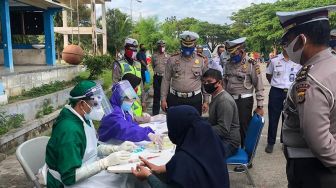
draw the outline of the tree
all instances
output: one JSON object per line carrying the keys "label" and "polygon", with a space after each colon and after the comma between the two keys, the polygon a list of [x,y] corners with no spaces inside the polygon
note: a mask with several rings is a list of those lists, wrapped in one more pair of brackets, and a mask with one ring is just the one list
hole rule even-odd
{"label": "tree", "polygon": [[124,42],[126,38],[127,37],[131,34],[132,30],[132,24],[130,19],[128,15],[124,13],[123,13],[118,9],[111,9],[106,12],[107,32],[107,49],[110,54],[115,54],[116,57],[119,52],[120,52],[124,45]]}

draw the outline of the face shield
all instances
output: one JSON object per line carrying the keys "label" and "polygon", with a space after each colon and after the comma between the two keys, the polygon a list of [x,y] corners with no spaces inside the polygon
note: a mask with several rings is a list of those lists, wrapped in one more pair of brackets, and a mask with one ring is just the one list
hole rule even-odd
{"label": "face shield", "polygon": [[110,114],[112,111],[111,105],[110,105],[109,101],[106,96],[103,89],[100,84],[97,84],[96,86],[86,91],[84,95],[75,97],[71,97],[71,99],[84,100],[91,100],[93,105],[92,108],[93,113],[99,112],[102,116]]}
{"label": "face shield", "polygon": [[133,88],[129,82],[130,81],[125,80],[121,80],[123,81],[120,81],[113,86],[112,92],[118,92],[120,97],[121,97],[121,101],[128,100],[132,100],[134,101],[139,99],[137,94],[135,92]]}

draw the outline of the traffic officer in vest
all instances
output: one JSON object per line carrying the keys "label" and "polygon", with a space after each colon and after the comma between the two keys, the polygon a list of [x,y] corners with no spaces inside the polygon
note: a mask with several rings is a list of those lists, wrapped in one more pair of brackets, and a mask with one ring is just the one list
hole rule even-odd
{"label": "traffic officer in vest", "polygon": [[284,106],[284,112],[285,118],[282,130],[282,137],[284,145],[284,151],[287,162],[286,170],[288,182],[288,187],[303,188],[327,188],[336,187],[336,107],[335,103],[336,89],[335,81],[336,79],[336,57],[329,48],[330,28],[328,14],[330,10],[336,10],[336,5],[326,7],[322,7],[300,11],[292,12],[278,12],[276,13],[285,32],[282,38],[287,53],[290,59],[294,62],[302,65],[302,69],[298,73],[294,83],[291,87]]}
{"label": "traffic officer in vest", "polygon": [[[46,181],[48,188],[56,188],[69,186],[74,187],[92,188],[97,187],[125,187],[127,178],[126,176],[106,172],[107,167],[124,163],[127,163],[130,157],[130,153],[125,151],[132,151],[136,146],[131,142],[125,142],[119,146],[107,145],[98,145],[95,128],[91,120],[101,120],[104,115],[111,113],[111,107],[107,99],[101,86],[92,81],[82,81],[75,86],[70,92],[70,105],[66,105],[62,110],[56,120],[53,126],[51,135],[46,148],[46,164],[42,171],[43,176]],[[96,156],[108,156],[100,159]]]}
{"label": "traffic officer in vest", "polygon": [[264,151],[268,153],[273,153],[273,147],[275,143],[277,134],[278,124],[283,107],[283,103],[287,95],[288,89],[294,81],[297,73],[300,69],[301,65],[297,64],[290,60],[285,49],[282,53],[272,58],[266,69],[266,77],[268,81],[271,85],[271,88],[269,94],[268,110],[269,122],[267,142],[267,145]]}
{"label": "traffic officer in vest", "polygon": [[[137,48],[138,44],[137,40],[130,38],[126,38],[125,41],[125,53],[123,59],[114,63],[114,68],[112,77],[113,81],[113,85],[114,84],[120,81],[125,74],[130,73],[135,75],[140,78],[141,78],[141,63],[137,61],[136,60]],[[132,107],[133,115],[141,117],[143,109],[145,109],[146,105],[145,100],[146,100],[146,96],[144,90],[143,82],[141,82],[135,89],[137,94],[141,100],[137,101],[134,102]]]}
{"label": "traffic officer in vest", "polygon": [[204,59],[195,52],[196,40],[200,37],[195,32],[185,31],[180,34],[181,46],[181,52],[175,54],[170,57],[167,62],[161,88],[161,107],[163,111],[167,111],[168,107],[180,105],[189,105],[194,107],[198,110],[200,114],[208,110],[209,95],[202,92],[202,82],[201,78],[203,74],[207,70],[207,66],[204,63]]}
{"label": "traffic officer in vest", "polygon": [[157,50],[153,53],[152,58],[152,64],[154,72],[153,83],[154,94],[153,101],[152,114],[153,116],[159,114],[160,110],[160,100],[161,94],[160,92],[162,80],[165,70],[165,68],[167,61],[169,57],[167,53],[165,51],[165,43],[163,40],[159,40],[158,42],[157,40]]}
{"label": "traffic officer in vest", "polygon": [[224,76],[224,87],[228,93],[232,95],[236,103],[238,108],[240,125],[241,137],[241,143],[244,147],[244,142],[249,122],[252,116],[253,104],[254,101],[253,96],[254,89],[256,95],[257,107],[254,111],[263,117],[264,112],[263,109],[264,93],[264,89],[260,67],[260,65],[255,61],[247,56],[245,50],[245,45],[246,37],[230,41],[225,42],[225,45],[230,56],[230,60],[226,64]]}

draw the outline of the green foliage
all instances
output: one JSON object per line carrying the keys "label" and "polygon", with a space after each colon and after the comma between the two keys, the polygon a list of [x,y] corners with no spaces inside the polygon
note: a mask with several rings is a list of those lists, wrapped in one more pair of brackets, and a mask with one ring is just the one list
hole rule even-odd
{"label": "green foliage", "polygon": [[51,114],[54,110],[53,106],[51,106],[51,104],[50,100],[47,99],[43,102],[42,109],[37,112],[36,117],[36,118],[40,118],[44,116],[45,115]]}
{"label": "green foliage", "polygon": [[83,64],[86,65],[87,69],[89,70],[90,74],[88,78],[90,80],[96,79],[102,74],[104,70],[112,69],[113,63],[114,60],[113,60],[112,56],[106,55],[96,56],[88,55],[84,57]]}
{"label": "green foliage", "polygon": [[125,38],[129,36],[131,33],[132,29],[132,25],[131,20],[127,14],[123,13],[118,9],[110,9],[106,12],[107,32],[107,49],[109,53],[117,57],[117,53],[121,51],[123,49],[124,43]]}
{"label": "green foliage", "polygon": [[6,133],[12,129],[18,128],[21,127],[24,120],[24,116],[21,114],[10,114],[10,115],[5,112],[6,111],[0,110],[0,135],[2,135]]}
{"label": "green foliage", "polygon": [[[274,50],[271,48],[278,48],[277,43],[281,37],[283,33],[283,29],[281,28],[279,20],[276,15],[276,11],[293,11],[335,4],[336,0],[318,0],[314,1],[308,0],[283,0],[281,1],[276,1],[275,3],[271,3],[253,4],[247,8],[241,9],[237,12],[233,14],[231,18],[234,22],[231,26],[230,31],[231,33],[235,33],[242,37],[244,36],[248,37],[247,41],[247,45],[250,51],[269,52]],[[336,18],[334,13],[332,12],[330,22],[333,27],[334,27],[336,23]]]}

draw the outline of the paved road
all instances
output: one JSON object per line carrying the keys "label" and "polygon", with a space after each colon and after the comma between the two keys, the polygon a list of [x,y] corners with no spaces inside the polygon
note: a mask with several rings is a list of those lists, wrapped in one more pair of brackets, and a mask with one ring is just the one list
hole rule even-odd
{"label": "paved road", "polygon": [[[268,97],[266,97],[265,104],[265,126],[263,130],[262,135],[253,164],[253,168],[250,171],[255,182],[258,188],[283,188],[287,186],[287,183],[285,171],[285,160],[279,143],[279,139],[277,139],[277,143],[275,146],[273,154],[268,154],[263,151],[265,147],[267,142],[267,134],[268,124],[267,109]],[[26,178],[21,167],[17,161],[15,155],[11,155],[4,160],[0,164],[0,187],[7,187],[32,187],[32,185]],[[230,180],[232,188],[240,188],[253,187],[249,185],[245,174],[230,174]],[[269,89],[270,87],[266,80],[264,76],[265,92],[268,96]],[[263,70],[265,69],[265,65],[263,65]],[[278,138],[280,133],[278,132]]]}

